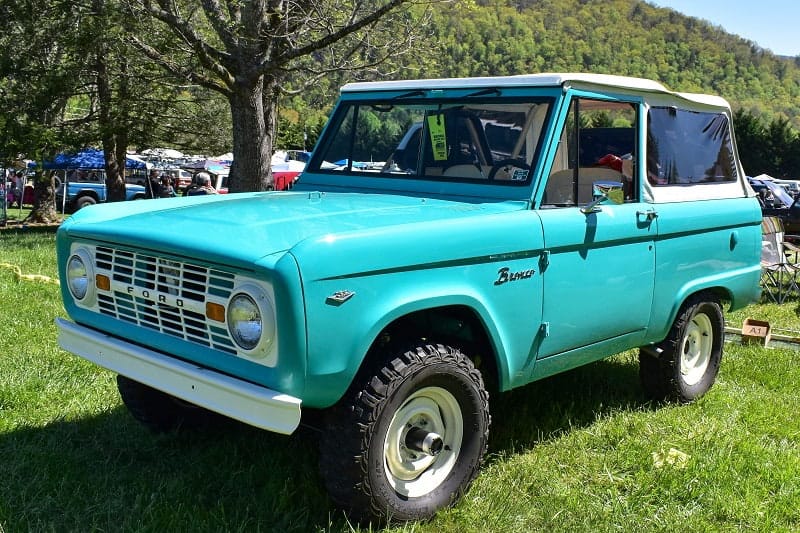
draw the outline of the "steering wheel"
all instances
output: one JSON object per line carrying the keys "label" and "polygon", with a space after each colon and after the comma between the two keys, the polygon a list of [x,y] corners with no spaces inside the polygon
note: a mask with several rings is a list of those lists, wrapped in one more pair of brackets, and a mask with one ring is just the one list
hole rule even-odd
{"label": "steering wheel", "polygon": [[502,170],[508,175],[508,179],[512,178],[514,173],[510,172],[511,167],[525,170],[529,172],[531,170],[531,166],[514,158],[506,158],[494,163],[488,175],[488,180],[494,180],[497,173]]}

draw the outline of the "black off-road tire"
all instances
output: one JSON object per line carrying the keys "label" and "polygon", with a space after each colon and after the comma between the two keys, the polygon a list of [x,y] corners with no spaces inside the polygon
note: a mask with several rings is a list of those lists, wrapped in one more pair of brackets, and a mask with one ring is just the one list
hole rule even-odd
{"label": "black off-road tire", "polygon": [[154,433],[167,433],[175,431],[205,428],[225,418],[222,416],[190,403],[181,400],[163,392],[121,375],[117,375],[117,385],[122,401],[135,419]]}
{"label": "black off-road tire", "polygon": [[[488,397],[481,374],[462,352],[448,346],[421,344],[412,349],[390,357],[353,386],[339,404],[326,413],[326,427],[320,443],[320,470],[332,500],[348,512],[351,518],[363,523],[372,520],[379,522],[419,520],[433,516],[438,510],[453,504],[468,488],[476,476],[487,448],[490,420]],[[438,455],[420,453],[418,463],[417,451],[407,447],[410,427],[417,431],[420,427],[440,433],[444,446]]]}
{"label": "black off-road tire", "polygon": [[685,403],[696,400],[708,391],[714,383],[718,374],[723,352],[724,336],[724,318],[719,299],[711,293],[699,293],[689,298],[681,307],[666,339],[654,347],[641,348],[639,355],[640,370],[640,378],[645,394],[656,401],[670,400]]}

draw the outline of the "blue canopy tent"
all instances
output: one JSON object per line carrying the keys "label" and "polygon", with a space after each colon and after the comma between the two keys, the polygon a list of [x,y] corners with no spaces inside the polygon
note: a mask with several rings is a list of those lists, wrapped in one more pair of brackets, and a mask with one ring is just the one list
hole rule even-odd
{"label": "blue canopy tent", "polygon": [[[103,151],[98,149],[88,148],[73,154],[62,153],[57,155],[51,160],[43,162],[43,168],[49,170],[99,170],[104,172],[105,168],[105,159]],[[143,160],[134,156],[126,156],[125,169],[146,169],[150,166]],[[66,174],[64,185],[64,193],[62,196],[62,211],[66,206],[67,195],[69,180],[69,173]]]}
{"label": "blue canopy tent", "polygon": [[[102,150],[89,148],[74,154],[69,154],[63,153],[56,156],[50,161],[45,161],[43,165],[43,169],[104,169],[105,162],[104,158],[104,154]],[[136,157],[127,156],[125,166],[128,169],[143,169],[147,168],[146,162]]]}

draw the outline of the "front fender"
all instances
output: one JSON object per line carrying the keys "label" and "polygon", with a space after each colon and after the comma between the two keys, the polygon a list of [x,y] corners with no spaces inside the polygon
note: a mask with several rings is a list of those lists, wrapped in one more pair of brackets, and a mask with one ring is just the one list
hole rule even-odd
{"label": "front fender", "polygon": [[[308,372],[303,402],[314,407],[326,407],[334,403],[344,394],[380,333],[396,320],[416,312],[449,306],[461,306],[472,310],[484,327],[495,357],[500,388],[505,390],[525,379],[535,358],[531,356],[539,325],[541,279],[537,275],[520,281],[517,286],[494,286],[498,268],[495,262],[439,272],[434,276],[429,272],[408,272],[372,277],[353,278],[345,280],[321,280],[305,286],[308,328]],[[335,294],[353,293],[350,298],[340,303],[335,301]],[[537,309],[531,316],[519,311],[531,307]]]}

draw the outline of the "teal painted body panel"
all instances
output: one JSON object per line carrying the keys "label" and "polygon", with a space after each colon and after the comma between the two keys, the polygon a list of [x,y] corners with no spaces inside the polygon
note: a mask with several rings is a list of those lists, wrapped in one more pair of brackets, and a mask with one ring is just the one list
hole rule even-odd
{"label": "teal painted body panel", "polygon": [[[663,341],[684,299],[701,290],[715,290],[738,308],[759,297],[760,214],[757,201],[728,176],[708,185],[674,186],[665,195],[660,183],[648,182],[645,164],[647,106],[689,102],[694,110],[723,109],[715,100],[668,93],[651,84],[613,86],[525,85],[527,78],[508,78],[502,92],[485,81],[447,81],[418,92],[413,84],[382,90],[345,91],[332,121],[353,102],[376,114],[410,101],[409,111],[424,107],[434,119],[444,108],[456,116],[464,103],[488,114],[472,126],[499,130],[502,141],[482,153],[461,166],[478,174],[449,179],[442,158],[454,154],[443,150],[424,161],[422,148],[415,169],[397,172],[386,162],[364,171],[325,160],[324,152],[345,149],[331,140],[336,126],[328,125],[308,167],[292,192],[248,193],[99,205],[79,212],[63,224],[56,239],[61,280],[72,250],[84,248],[123,257],[109,289],[98,289],[106,297],[116,294],[114,304],[78,303],[63,283],[62,294],[67,312],[78,323],[156,351],[298,398],[307,407],[325,408],[339,400],[383,333],[408,315],[443,309],[473,318],[471,334],[485,336],[487,353],[479,354],[496,365],[500,389],[506,390],[624,350]],[[580,151],[558,153],[573,98],[625,104],[637,123],[630,126],[635,188],[623,204],[601,199],[596,211],[583,213],[585,201],[545,206],[548,178],[559,166],[580,165]],[[235,291],[256,288],[274,312],[275,340],[261,353],[249,353],[227,339],[224,350],[192,332],[200,327],[224,338],[228,324],[215,313],[214,302],[224,309]],[[178,270],[218,272],[230,279],[231,295],[205,294],[211,304],[193,302],[189,322],[201,324],[176,333],[159,313],[175,314],[183,287],[170,281]],[[525,151],[526,164],[502,180],[489,180],[486,170]],[[494,115],[504,104],[519,106],[535,99],[529,113]],[[513,134],[533,125],[539,129],[514,143]],[[117,316],[116,306],[138,306],[131,316]],[[144,281],[125,281],[127,270],[139,270]],[[138,253],[145,259],[124,259]]]}
{"label": "teal painted body panel", "polygon": [[702,290],[719,289],[731,303],[731,309],[737,309],[759,299],[760,291],[759,283],[761,271],[760,263],[761,237],[761,210],[754,198],[664,204],[658,205],[658,232],[655,289],[651,314],[653,327],[648,336],[648,342],[657,342],[665,336],[668,328],[677,313],[679,305],[689,295]]}
{"label": "teal painted body panel", "polygon": [[550,253],[550,263],[544,274],[545,286],[543,320],[550,323],[550,336],[543,341],[538,354],[541,358],[634,332],[638,333],[637,339],[643,337],[649,323],[654,280],[655,251],[653,244],[656,232],[655,227],[636,214],[643,208],[637,204],[603,206],[601,212],[585,215],[577,208],[541,210],[546,246]]}
{"label": "teal painted body panel", "polygon": [[[531,344],[540,326],[542,281],[539,265],[543,243],[540,219],[535,211],[517,209],[508,213],[482,215],[480,209],[467,210],[468,215],[432,225],[417,223],[351,233],[341,238],[304,242],[292,251],[298,262],[305,292],[309,331],[334,332],[335,343],[329,335],[309,336],[309,392],[316,389],[326,396],[318,401],[329,403],[344,392],[367,351],[383,329],[394,320],[416,311],[446,306],[462,306],[472,310],[488,330],[499,356],[505,388],[524,382],[532,364]],[[529,277],[496,285],[502,267],[514,272],[530,272]],[[325,303],[330,294],[343,290],[354,292],[353,298],[338,306]]]}
{"label": "teal painted body panel", "polygon": [[[265,192],[162,199],[152,202],[97,206],[73,215],[70,227],[75,234],[87,239],[114,242],[143,249],[166,250],[176,255],[192,256],[202,249],[202,257],[210,261],[230,265],[238,269],[250,270],[261,257],[288,250],[304,240],[381,227],[403,225],[413,222],[434,224],[441,220],[475,212],[500,212],[517,209],[519,205],[498,203],[484,204],[481,208],[467,204],[395,195],[341,193]],[[106,223],[111,219],[118,221],[113,224]]]}
{"label": "teal painted body panel", "polygon": [[[536,272],[543,241],[539,215],[518,202],[473,204],[373,194],[264,193],[236,195],[187,204],[180,199],[159,201],[159,210],[130,207],[118,226],[107,223],[107,205],[76,213],[58,232],[59,263],[63,280],[70,241],[111,242],[128,249],[146,250],[170,258],[202,258],[202,264],[245,272],[275,287],[282,356],[274,369],[182,340],[141,329],[75,305],[65,288],[61,288],[67,310],[75,321],[248,380],[303,398],[307,406],[329,406],[343,393],[381,327],[408,312],[442,305],[463,305],[476,310],[490,328],[500,350],[525,356],[509,357],[510,372],[522,373],[529,349],[524,340],[539,327],[541,280],[537,275],[495,289],[499,268]],[[356,292],[356,297],[339,307],[326,304],[327,296],[344,289]],[[533,313],[520,323],[519,308],[531,307]],[[201,226],[204,233],[187,233],[178,228]],[[312,336],[304,339],[308,330],[337,333]],[[476,230],[476,220],[483,220],[483,230]],[[492,293],[505,294],[508,301],[496,298]],[[292,230],[282,231],[290,221]]]}

